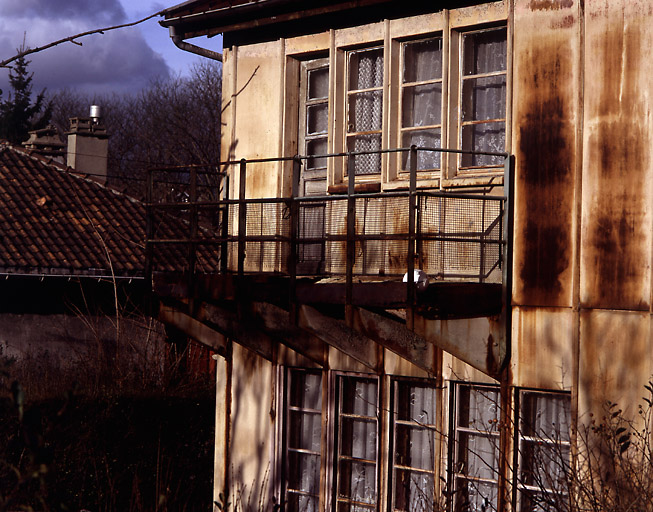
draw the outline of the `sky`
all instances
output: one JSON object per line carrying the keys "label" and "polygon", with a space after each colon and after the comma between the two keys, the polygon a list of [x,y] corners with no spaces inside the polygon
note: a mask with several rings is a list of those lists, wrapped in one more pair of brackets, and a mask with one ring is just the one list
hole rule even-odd
{"label": "sky", "polygon": [[[67,43],[28,56],[29,71],[33,73],[33,95],[45,88],[51,92],[67,88],[91,94],[138,92],[154,78],[166,78],[176,74],[187,75],[192,64],[202,58],[176,48],[168,35],[168,30],[160,26],[158,17],[136,26],[85,37],[78,40],[83,46]],[[135,21],[178,3],[182,0],[160,1],[140,0],[0,0],[0,60],[13,56],[24,41],[28,47],[35,47],[85,31]],[[216,51],[221,51],[221,38],[202,38],[188,41]],[[2,99],[6,99],[9,88],[8,76],[9,70],[0,68],[0,87],[3,91]]]}

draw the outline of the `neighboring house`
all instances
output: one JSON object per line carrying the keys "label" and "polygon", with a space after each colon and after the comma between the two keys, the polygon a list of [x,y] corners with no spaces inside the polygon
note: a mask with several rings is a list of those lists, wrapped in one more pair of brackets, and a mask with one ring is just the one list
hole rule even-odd
{"label": "neighboring house", "polygon": [[0,354],[39,366],[43,373],[34,379],[58,380],[57,370],[76,368],[81,382],[85,371],[98,370],[86,366],[93,361],[112,369],[117,357],[130,361],[125,367],[160,373],[164,359],[163,341],[165,336],[161,325],[151,320],[150,303],[150,287],[145,271],[145,204],[115,191],[78,172],[30,150],[0,142],[0,287]]}
{"label": "neighboring house", "polygon": [[[653,160],[650,87],[653,14],[645,3],[622,0],[508,0],[496,2],[336,2],[192,0],[166,10],[162,23],[181,47],[202,53],[183,39],[223,34],[223,202],[181,204],[184,213],[218,216],[211,237],[189,236],[188,257],[177,269],[191,272],[181,280],[154,266],[154,287],[162,302],[160,319],[219,349],[216,424],[215,500],[224,489],[258,503],[279,503],[291,511],[434,510],[444,497],[452,510],[535,510],[560,482],[562,474],[533,455],[569,457],[572,427],[582,428],[610,399],[632,418],[652,371],[651,323]],[[203,272],[191,264],[201,250],[221,257],[222,273]],[[429,287],[400,281],[420,268],[429,277]],[[173,240],[149,237],[154,252]],[[386,152],[415,145],[421,150]]]}

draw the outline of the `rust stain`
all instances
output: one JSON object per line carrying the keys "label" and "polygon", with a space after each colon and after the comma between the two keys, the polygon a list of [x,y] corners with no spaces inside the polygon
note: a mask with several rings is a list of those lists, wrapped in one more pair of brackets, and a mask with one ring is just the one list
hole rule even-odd
{"label": "rust stain", "polygon": [[573,7],[574,3],[573,0],[531,0],[529,3],[530,10],[535,11],[547,11],[564,9]]}
{"label": "rust stain", "polygon": [[556,18],[551,24],[551,29],[563,29],[572,27],[576,22],[576,18],[573,14],[560,19]]}
{"label": "rust stain", "polygon": [[517,182],[519,191],[517,209],[523,220],[523,232],[515,234],[516,260],[521,281],[517,295],[525,305],[565,305],[565,296],[570,284],[563,281],[563,274],[571,262],[574,165],[575,152],[574,148],[575,132],[570,117],[573,96],[564,94],[565,87],[572,77],[572,65],[565,34],[561,34],[558,40],[547,44],[535,41],[531,52],[522,54],[521,68],[531,71],[523,76],[521,87],[523,102],[519,109],[519,144]]}
{"label": "rust stain", "polygon": [[588,229],[587,260],[588,288],[586,294],[588,306],[624,309],[648,309],[648,297],[643,296],[643,283],[649,279],[646,261],[650,259],[645,211],[648,207],[646,188],[641,185],[648,181],[649,156],[647,147],[649,138],[647,127],[642,121],[642,113],[648,111],[639,85],[644,81],[640,73],[649,57],[642,50],[640,26],[613,23],[597,42],[602,65],[596,82],[601,84],[597,112],[598,120],[596,133],[590,138],[590,147],[598,153],[594,163],[599,169],[589,177],[594,182],[595,190]]}

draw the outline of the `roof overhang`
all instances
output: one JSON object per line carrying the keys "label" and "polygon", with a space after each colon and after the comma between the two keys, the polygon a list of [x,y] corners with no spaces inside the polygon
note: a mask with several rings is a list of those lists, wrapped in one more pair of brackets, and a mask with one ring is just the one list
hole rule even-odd
{"label": "roof overhang", "polygon": [[[432,2],[408,2],[393,0],[315,0],[308,2],[304,0],[190,0],[162,11],[164,18],[159,23],[184,39],[202,36],[210,37],[220,34],[230,34],[238,32],[245,34],[247,39],[267,38],[281,35],[311,33],[330,28],[355,25],[390,18],[403,17],[428,12],[433,12],[449,7],[475,4],[481,2],[473,1],[436,0]],[[279,34],[275,31],[274,27],[279,27]]]}

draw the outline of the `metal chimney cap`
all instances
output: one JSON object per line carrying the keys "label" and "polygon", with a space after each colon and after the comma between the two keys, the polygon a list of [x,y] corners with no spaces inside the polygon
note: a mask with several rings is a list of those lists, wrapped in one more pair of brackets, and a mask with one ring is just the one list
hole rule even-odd
{"label": "metal chimney cap", "polygon": [[91,105],[90,108],[90,118],[96,121],[102,117],[101,107],[97,105]]}

